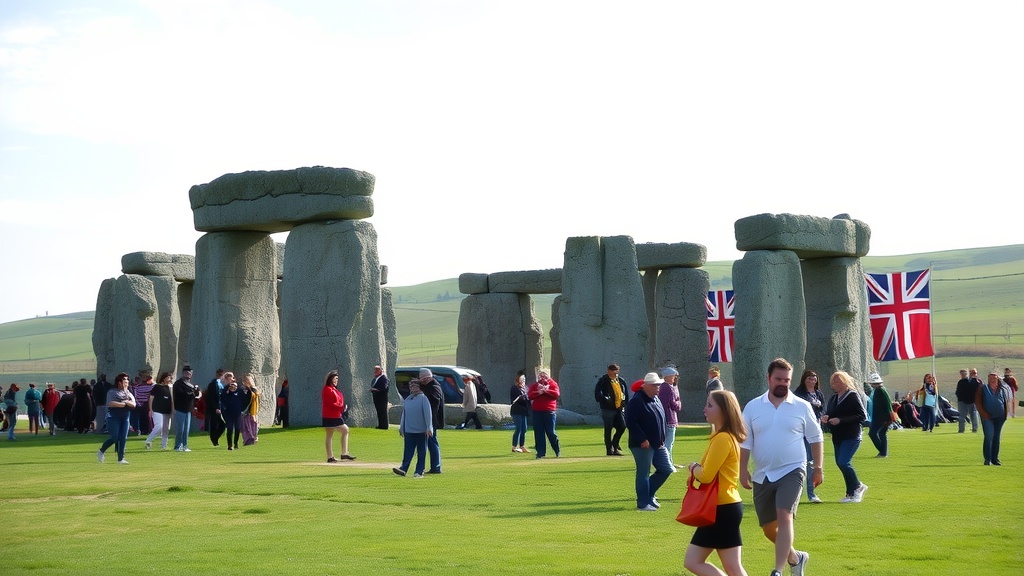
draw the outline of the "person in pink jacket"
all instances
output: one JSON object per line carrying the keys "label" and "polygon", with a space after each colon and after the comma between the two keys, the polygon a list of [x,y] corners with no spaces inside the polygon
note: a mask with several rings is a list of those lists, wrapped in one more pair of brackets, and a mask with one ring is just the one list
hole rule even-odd
{"label": "person in pink jacket", "polygon": [[557,401],[560,394],[557,382],[551,379],[545,369],[538,372],[538,380],[528,387],[527,395],[531,402],[535,435],[536,451],[536,458],[544,458],[546,454],[545,436],[550,443],[556,457],[560,456],[559,440],[555,429],[557,406]]}

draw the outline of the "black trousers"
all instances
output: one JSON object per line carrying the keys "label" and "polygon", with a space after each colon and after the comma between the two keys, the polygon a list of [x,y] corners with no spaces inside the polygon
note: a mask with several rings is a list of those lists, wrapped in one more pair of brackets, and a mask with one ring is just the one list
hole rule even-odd
{"label": "black trousers", "polygon": [[386,393],[376,393],[372,393],[374,406],[376,411],[378,421],[377,428],[380,429],[387,430],[389,425],[388,418],[388,398]]}
{"label": "black trousers", "polygon": [[225,424],[222,415],[213,412],[207,413],[206,422],[207,429],[209,433],[211,441],[214,446],[218,445],[219,441],[225,430]]}
{"label": "black trousers", "polygon": [[[614,449],[622,450],[619,445],[620,440],[626,428],[622,410],[613,410],[601,409],[604,426],[604,441],[606,446],[606,450],[610,452]],[[612,434],[613,427],[615,431],[614,438]]]}

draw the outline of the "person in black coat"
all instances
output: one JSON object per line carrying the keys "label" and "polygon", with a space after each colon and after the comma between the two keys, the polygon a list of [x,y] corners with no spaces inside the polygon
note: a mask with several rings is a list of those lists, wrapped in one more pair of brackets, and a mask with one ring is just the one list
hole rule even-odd
{"label": "person in black coat", "polygon": [[222,412],[222,395],[225,389],[222,378],[226,371],[220,368],[216,372],[216,377],[210,382],[204,395],[206,411],[206,426],[213,446],[219,446],[219,441],[225,430],[225,423]]}
{"label": "person in black coat", "polygon": [[441,474],[441,457],[438,439],[438,431],[444,428],[445,423],[444,408],[444,394],[442,388],[429,369],[420,368],[418,381],[422,391],[429,401],[433,420],[434,432],[427,440],[430,467],[427,474]]}
{"label": "person in black coat", "polygon": [[389,380],[387,376],[383,371],[381,365],[376,365],[373,369],[374,375],[370,389],[378,420],[377,429],[387,430],[389,426],[388,417],[388,394],[390,386]]}
{"label": "person in black coat", "polygon": [[243,407],[247,406],[249,399],[246,393],[239,388],[233,372],[225,372],[221,378],[226,387],[221,396],[221,403],[223,420],[226,428],[226,436],[228,443],[228,450],[238,449],[238,440],[241,432]]}

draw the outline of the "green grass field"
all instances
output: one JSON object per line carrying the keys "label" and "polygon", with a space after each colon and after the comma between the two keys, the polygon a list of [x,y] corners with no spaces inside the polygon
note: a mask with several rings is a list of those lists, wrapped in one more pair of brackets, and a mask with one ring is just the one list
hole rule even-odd
{"label": "green grass field", "polygon": [[[4,528],[1,571],[3,575],[170,574],[406,575],[494,574],[509,575],[669,575],[682,573],[682,557],[693,529],[673,521],[686,484],[682,473],[671,477],[659,494],[663,509],[654,513],[635,512],[632,457],[605,458],[599,427],[561,427],[562,458],[541,460],[510,452],[510,430],[441,431],[444,474],[416,479],[391,474],[402,453],[397,430],[353,429],[351,446],[356,462],[326,465],[322,429],[264,429],[259,444],[233,452],[213,448],[205,436],[193,434],[190,453],[144,451],[142,437],[130,437],[125,466],[95,461],[101,435],[18,436],[17,442],[0,441],[0,465],[5,481],[0,497]],[[817,490],[826,504],[801,503],[796,524],[797,547],[811,552],[807,575],[934,576],[1018,576],[1024,563],[1020,534],[1024,524],[1020,487],[1024,462],[1024,418],[1008,421],[1003,433],[1002,467],[981,466],[981,433],[957,435],[955,424],[940,425],[931,435],[911,430],[890,432],[890,458],[877,460],[867,438],[853,462],[863,482],[871,486],[862,504],[838,504],[845,490],[826,438],[825,484]],[[771,570],[772,548],[758,530],[749,492],[744,491],[744,566],[751,575],[764,576]],[[680,427],[674,453],[677,464],[698,459],[706,446],[706,426]]]}

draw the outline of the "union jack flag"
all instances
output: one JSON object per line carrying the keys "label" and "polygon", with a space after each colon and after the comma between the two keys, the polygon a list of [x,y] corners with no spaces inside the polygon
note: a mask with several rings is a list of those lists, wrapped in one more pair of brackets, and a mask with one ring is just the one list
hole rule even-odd
{"label": "union jack flag", "polygon": [[709,340],[709,361],[715,363],[733,362],[733,344],[735,320],[734,301],[734,290],[728,290],[724,291],[709,291],[705,301],[707,310],[707,328]]}
{"label": "union jack flag", "polygon": [[911,272],[880,274],[866,274],[870,322],[874,345],[874,359],[881,361],[901,360],[933,356],[930,320],[930,269]]}

